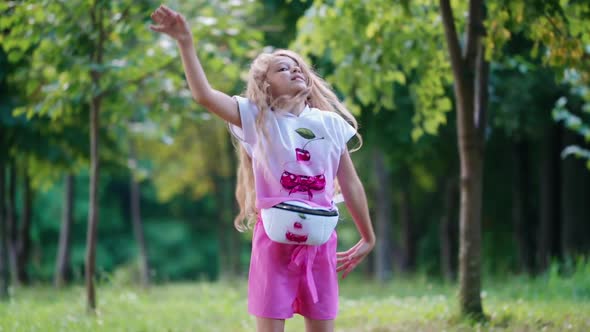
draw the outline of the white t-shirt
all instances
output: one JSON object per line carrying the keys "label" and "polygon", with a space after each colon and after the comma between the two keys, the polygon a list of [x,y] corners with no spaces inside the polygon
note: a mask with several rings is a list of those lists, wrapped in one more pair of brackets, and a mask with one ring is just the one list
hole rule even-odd
{"label": "white t-shirt", "polygon": [[348,141],[357,131],[337,113],[306,107],[298,116],[287,112],[268,111],[266,125],[269,139],[268,143],[262,134],[258,134],[255,126],[258,108],[246,98],[235,96],[239,109],[242,128],[230,124],[231,132],[238,138],[252,159],[255,182],[256,204],[257,209],[269,208],[283,201],[302,201],[316,207],[333,208],[334,182],[342,153],[346,151]]}

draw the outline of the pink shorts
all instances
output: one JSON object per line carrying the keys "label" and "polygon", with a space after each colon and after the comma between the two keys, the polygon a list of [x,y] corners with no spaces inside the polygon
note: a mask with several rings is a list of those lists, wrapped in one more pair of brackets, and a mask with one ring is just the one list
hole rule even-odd
{"label": "pink shorts", "polygon": [[317,246],[283,244],[271,241],[266,234],[260,220],[254,226],[251,258],[248,285],[248,309],[249,313],[258,317],[281,319],[291,318],[295,312],[310,319],[325,320],[335,319],[338,309],[338,276],[336,270],[336,258],[337,236],[335,230],[326,244]]}

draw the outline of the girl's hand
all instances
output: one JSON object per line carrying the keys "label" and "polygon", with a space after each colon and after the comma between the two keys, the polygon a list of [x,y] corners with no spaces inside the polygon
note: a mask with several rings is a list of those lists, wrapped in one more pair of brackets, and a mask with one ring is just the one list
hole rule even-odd
{"label": "girl's hand", "polygon": [[192,41],[192,35],[189,27],[185,19],[182,15],[163,5],[160,5],[151,15],[152,20],[158,25],[150,25],[150,29],[154,31],[164,33],[179,42],[188,41]]}
{"label": "girl's hand", "polygon": [[337,252],[337,272],[344,271],[342,275],[343,280],[367,255],[368,255],[375,245],[375,243],[370,243],[362,239],[350,249],[344,252]]}

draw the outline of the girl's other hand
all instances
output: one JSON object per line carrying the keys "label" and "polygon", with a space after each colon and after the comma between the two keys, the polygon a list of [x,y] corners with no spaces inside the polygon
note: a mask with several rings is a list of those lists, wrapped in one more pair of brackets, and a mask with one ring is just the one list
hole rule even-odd
{"label": "girl's other hand", "polygon": [[160,5],[151,15],[152,20],[157,24],[155,25],[150,25],[150,29],[157,32],[164,33],[168,35],[179,42],[188,41],[192,41],[192,35],[189,27],[184,17],[180,14],[169,8],[164,5]]}
{"label": "girl's other hand", "polygon": [[375,244],[367,242],[363,238],[359,242],[350,249],[344,252],[337,252],[337,272],[344,271],[342,275],[343,280],[370,252],[373,248]]}

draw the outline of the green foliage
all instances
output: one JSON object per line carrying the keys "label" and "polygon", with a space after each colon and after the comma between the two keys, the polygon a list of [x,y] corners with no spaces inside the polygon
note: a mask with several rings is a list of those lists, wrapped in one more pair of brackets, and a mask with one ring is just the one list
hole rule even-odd
{"label": "green foliage", "polygon": [[[545,79],[540,80],[538,84],[533,83],[532,76],[543,72],[535,62],[539,58],[544,65],[552,70],[559,84],[567,84],[573,89],[569,94],[590,101],[587,85],[590,80],[590,68],[589,55],[587,46],[590,42],[590,28],[587,22],[590,17],[590,9],[585,1],[556,0],[523,2],[504,0],[498,0],[488,4],[488,19],[486,23],[488,35],[486,44],[489,58],[498,59],[520,71],[525,77],[516,84],[507,83],[506,91],[519,98],[520,102],[502,100],[501,110],[517,105],[516,116],[499,118],[499,123],[510,131],[512,127],[520,127],[518,136],[531,129],[540,127],[535,119],[540,118],[535,110],[544,109],[548,105],[555,103],[552,116],[555,121],[563,121],[568,128],[581,135],[588,143],[590,135],[585,115],[579,116],[577,110],[565,110],[568,92],[550,90],[562,90],[562,88],[546,90],[554,80],[544,75]],[[566,148],[563,153],[563,157],[572,155],[589,160],[586,165],[590,168],[590,153],[586,148],[574,145]],[[540,88],[548,91],[538,94],[543,97],[527,101],[532,95],[524,91],[538,91]],[[582,113],[589,113],[587,104],[582,107]],[[514,57],[515,45],[518,50],[519,55]],[[531,113],[528,119],[522,119],[527,113]],[[525,45],[531,43],[530,47],[522,47],[524,41]],[[515,126],[514,122],[523,122]]]}
{"label": "green foliage", "polygon": [[[132,123],[132,131],[138,138],[138,152],[141,158],[151,160],[143,170],[154,181],[160,199],[166,201],[177,195],[188,193],[193,198],[200,198],[209,192],[220,190],[216,182],[219,177],[226,178],[233,176],[235,167],[230,137],[225,124],[194,103],[184,81],[180,59],[174,43],[169,37],[152,33],[157,40],[148,48],[148,52],[164,56],[154,56],[154,65],[163,67],[167,63],[174,63],[165,70],[159,70],[145,81],[150,90],[164,91],[151,94],[142,89],[127,97],[136,100],[142,100],[149,108]],[[211,85],[216,89],[231,95],[241,93],[248,64],[261,50],[262,32],[252,28],[260,5],[252,2],[243,3],[201,1],[197,3],[179,3],[172,7],[184,14],[192,28],[196,44],[196,50]]]}
{"label": "green foliage", "polygon": [[[329,58],[333,67],[326,78],[343,96],[348,106],[358,114],[358,110],[363,107],[370,107],[376,111],[397,109],[400,104],[395,101],[405,96],[396,94],[396,86],[408,85],[414,106],[412,139],[416,140],[425,133],[435,135],[439,126],[446,123],[446,115],[452,108],[452,103],[445,90],[451,83],[452,76],[444,42],[443,30],[437,6],[433,0],[405,2],[405,6],[389,1],[339,1],[331,2],[315,1],[304,17],[298,22],[299,33],[292,47],[308,56],[318,59]],[[458,11],[465,7],[461,4],[457,3]]]}
{"label": "green foliage", "polygon": [[[219,268],[217,264],[218,244],[215,234],[216,224],[210,221],[217,218],[214,210],[208,206],[211,202],[211,196],[202,197],[200,201],[174,199],[166,204],[159,203],[156,196],[156,188],[147,184],[142,187],[142,210],[151,276],[155,282],[167,280],[179,280],[216,279]],[[127,177],[119,178],[111,176],[104,177],[99,190],[99,199],[101,207],[97,248],[97,269],[101,278],[124,284],[133,282],[138,254],[137,244],[134,238],[128,209],[129,185]],[[63,189],[62,182],[58,182],[45,192],[41,192],[36,196],[32,226],[32,261],[28,267],[30,275],[35,281],[48,282],[53,279],[63,204]],[[88,175],[83,171],[76,179],[75,186],[73,221],[71,232],[71,263],[75,282],[81,282],[83,278],[84,264],[86,251],[86,226],[88,206]]]}
{"label": "green foliage", "polygon": [[150,245],[148,252],[149,259],[154,268],[153,273],[156,280],[185,279],[201,279],[212,280],[216,278],[218,273],[217,258],[217,240],[213,233],[199,234],[199,241],[194,241],[195,236],[188,225],[180,221],[168,220],[157,221],[155,220],[146,220],[145,226],[146,240]]}
{"label": "green foliage", "polygon": [[[92,58],[98,36],[90,18],[92,1],[68,1],[0,1],[0,144],[0,157],[14,161],[18,170],[27,168],[36,190],[33,226],[33,249],[29,272],[35,281],[52,280],[63,201],[62,177],[65,172],[77,174],[73,234],[72,263],[76,280],[81,282],[84,266],[88,187],[87,175],[89,106],[92,96],[102,95],[101,159],[106,167],[101,177],[98,264],[103,282],[118,287],[135,281],[137,252],[129,215],[128,189],[130,175],[141,181],[142,213],[146,227],[148,254],[155,280],[214,279],[220,273],[221,233],[234,231],[230,224],[235,160],[226,125],[195,104],[186,85],[178,52],[172,40],[148,30],[149,14],[158,4],[150,1],[97,1],[108,31],[102,64]],[[268,44],[284,48],[298,32],[293,48],[307,55],[320,74],[328,79],[358,118],[365,145],[353,158],[370,196],[382,184],[392,187],[394,240],[399,234],[397,196],[402,185],[408,187],[417,240],[418,270],[430,274],[439,274],[439,223],[443,208],[441,183],[457,171],[457,150],[452,109],[451,74],[436,0],[400,1],[311,1],[269,0],[254,2],[200,0],[188,2],[172,1],[169,5],[185,14],[193,29],[197,50],[212,86],[233,95],[242,92],[248,63]],[[580,54],[580,46],[589,44],[583,1],[528,1],[496,0],[487,2],[488,56],[493,61],[490,82],[490,124],[486,153],[486,167],[483,212],[483,273],[498,276],[517,269],[511,214],[510,160],[505,152],[517,139],[530,139],[536,153],[545,147],[538,144],[551,120],[550,111],[561,96],[568,102],[555,106],[554,117],[588,140],[587,50]],[[404,304],[397,298],[343,303],[353,318],[347,327],[355,331],[363,317],[354,313],[354,305],[363,305],[362,314],[377,317],[366,325],[375,330],[393,326],[411,330],[435,328],[403,319],[407,316],[444,317],[435,324],[448,324],[449,311],[436,307],[426,312],[412,310],[411,306],[448,305],[416,290],[424,299]],[[494,328],[515,324],[515,329],[542,329],[545,324],[526,325],[526,304],[513,301],[506,305],[519,310],[492,310]],[[384,184],[374,178],[373,159],[375,151],[383,152],[392,183]],[[346,249],[359,238],[350,217],[339,228],[340,249]],[[244,266],[249,260],[249,232],[242,235],[235,254]],[[456,24],[463,30],[466,1],[454,1]],[[564,155],[589,156],[583,144],[566,148]],[[192,330],[208,319],[187,326],[152,325],[161,329]],[[172,320],[200,309],[190,308],[168,317]],[[97,87],[90,82],[92,71],[103,76]],[[128,160],[130,143],[136,145],[136,160]],[[395,322],[388,321],[387,315],[396,310],[401,312]],[[236,315],[244,326],[253,327],[247,317]],[[398,288],[380,290],[411,297]],[[99,322],[78,320],[88,329]],[[306,15],[295,26],[294,21],[309,7]],[[150,329],[141,322],[131,330]],[[567,326],[558,321],[548,328]],[[17,188],[19,216],[22,202]],[[555,294],[572,290],[559,287]],[[530,197],[536,197],[536,188],[531,188]],[[537,178],[530,186],[539,187]],[[450,325],[460,330],[467,327]]]}
{"label": "green foliage", "polygon": [[[586,144],[590,143],[590,126],[587,124],[590,123],[590,102],[584,104],[582,109],[585,114],[578,116],[573,113],[566,108],[567,102],[567,98],[563,97],[557,101],[553,110],[553,118],[557,121],[563,121],[566,127],[582,136]],[[576,157],[586,159],[586,166],[590,171],[590,150],[581,146],[575,145],[567,146],[562,153],[562,157],[565,158],[571,155]],[[590,99],[590,94],[585,95]],[[582,117],[582,116],[585,116],[585,122]]]}
{"label": "green foliage", "polygon": [[586,81],[589,77],[588,72],[587,52],[584,47],[590,42],[590,29],[586,23],[590,15],[587,2],[566,0],[536,1],[524,2],[505,0],[497,0],[488,4],[488,20],[486,24],[488,35],[487,50],[496,57],[502,55],[503,45],[517,34],[522,33],[533,41],[532,54],[541,57],[544,63],[552,67],[564,69],[569,68],[576,68],[582,71]]}
{"label": "green foliage", "polygon": [[494,64],[490,79],[493,88],[490,95],[491,124],[516,140],[533,139],[538,139],[545,134],[540,128],[548,128],[553,121],[550,116],[551,106],[560,96],[567,92],[564,86],[556,83],[554,72],[541,67],[526,57],[519,54],[515,54],[502,62],[498,61]]}
{"label": "green foliage", "polygon": [[263,31],[265,44],[277,48],[287,48],[289,44],[296,36],[297,31],[296,26],[297,21],[312,4],[313,0],[265,0],[259,1],[262,5],[257,12],[257,23],[256,30]]}

